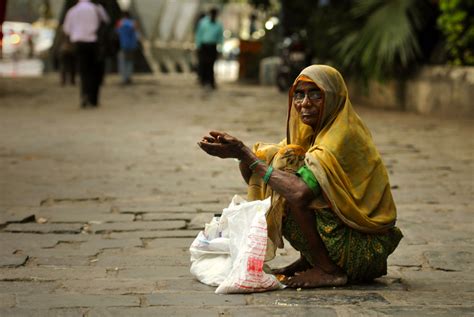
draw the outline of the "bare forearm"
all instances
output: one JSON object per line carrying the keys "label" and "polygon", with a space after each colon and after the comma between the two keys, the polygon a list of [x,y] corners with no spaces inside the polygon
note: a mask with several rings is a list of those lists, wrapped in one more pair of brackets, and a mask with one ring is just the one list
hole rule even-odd
{"label": "bare forearm", "polygon": [[[281,195],[292,205],[305,206],[311,202],[314,197],[314,195],[307,185],[297,176],[295,174],[279,170],[273,170],[268,181],[269,186]],[[258,160],[254,153],[250,151],[247,147],[243,152],[240,165],[242,175],[248,184],[252,171],[247,167],[251,164]],[[253,172],[262,177],[265,175],[270,167],[264,162],[260,162],[253,167]]]}

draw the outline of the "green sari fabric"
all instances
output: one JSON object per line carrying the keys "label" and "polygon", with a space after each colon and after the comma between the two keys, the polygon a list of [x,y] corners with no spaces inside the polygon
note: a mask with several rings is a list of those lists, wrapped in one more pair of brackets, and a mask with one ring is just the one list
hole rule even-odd
{"label": "green sari fabric", "polygon": [[[331,259],[340,267],[345,271],[348,276],[349,282],[359,282],[370,281],[387,273],[387,258],[395,249],[403,236],[400,230],[396,227],[391,228],[385,233],[365,233],[357,231],[342,223],[340,219],[329,209],[320,209],[315,211],[316,217],[316,223],[314,224],[325,245]],[[295,249],[301,252],[311,265],[314,265],[314,259],[312,259],[308,248],[308,244],[291,213],[287,213],[285,218],[283,219],[282,230],[283,235]]]}

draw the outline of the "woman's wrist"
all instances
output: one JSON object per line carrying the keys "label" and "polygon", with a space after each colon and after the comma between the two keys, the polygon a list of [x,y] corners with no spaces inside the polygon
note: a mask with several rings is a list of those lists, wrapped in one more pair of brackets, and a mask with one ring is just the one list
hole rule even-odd
{"label": "woman's wrist", "polygon": [[240,156],[238,159],[242,162],[248,166],[255,162],[255,161],[259,159],[256,156],[248,147],[244,146],[242,149],[242,151]]}

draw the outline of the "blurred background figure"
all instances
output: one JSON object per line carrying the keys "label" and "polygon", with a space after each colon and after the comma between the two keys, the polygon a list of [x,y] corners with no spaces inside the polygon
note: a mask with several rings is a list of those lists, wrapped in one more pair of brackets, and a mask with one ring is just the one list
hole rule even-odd
{"label": "blurred background figure", "polygon": [[116,27],[116,31],[119,39],[120,49],[118,56],[118,67],[120,74],[122,78],[122,84],[126,85],[132,83],[131,77],[133,72],[135,55],[136,51],[138,47],[138,31],[136,22],[132,19],[128,11],[123,11],[123,18],[119,20]]}
{"label": "blurred background figure", "polygon": [[5,21],[6,7],[6,1],[0,1],[0,59],[4,58],[3,57],[3,22]]}
{"label": "blurred background figure", "polygon": [[202,86],[214,89],[216,88],[214,72],[214,64],[218,56],[217,45],[222,45],[223,41],[223,27],[221,23],[217,21],[218,10],[214,8],[210,10],[209,15],[202,18],[198,23],[197,29],[195,37],[196,46],[198,50],[198,75]]}
{"label": "blurred background figure", "polygon": [[100,58],[98,33],[101,23],[109,23],[109,18],[103,7],[88,0],[79,0],[79,2],[67,11],[63,27],[65,34],[69,36],[71,42],[75,44],[77,57],[79,62],[79,68],[81,83],[81,107],[85,108],[89,106],[96,107],[98,106],[100,87],[102,83],[104,68],[104,60]]}
{"label": "blurred background figure", "polygon": [[71,41],[69,37],[65,34],[63,30],[59,30],[58,35],[58,56],[60,72],[60,81],[63,86],[68,84],[75,85],[75,81],[77,64],[75,45]]}

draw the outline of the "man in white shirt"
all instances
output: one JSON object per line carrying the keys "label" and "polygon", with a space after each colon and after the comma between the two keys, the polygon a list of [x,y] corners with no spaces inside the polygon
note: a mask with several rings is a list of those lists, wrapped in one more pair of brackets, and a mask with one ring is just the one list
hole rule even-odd
{"label": "man in white shirt", "polygon": [[97,107],[98,103],[100,87],[105,67],[104,61],[98,58],[98,39],[97,32],[102,22],[109,23],[110,19],[102,6],[94,4],[89,0],[79,0],[77,4],[68,10],[63,25],[63,30],[69,37],[76,47],[76,52],[79,62],[79,69],[81,81],[81,107],[85,108],[88,106]]}

